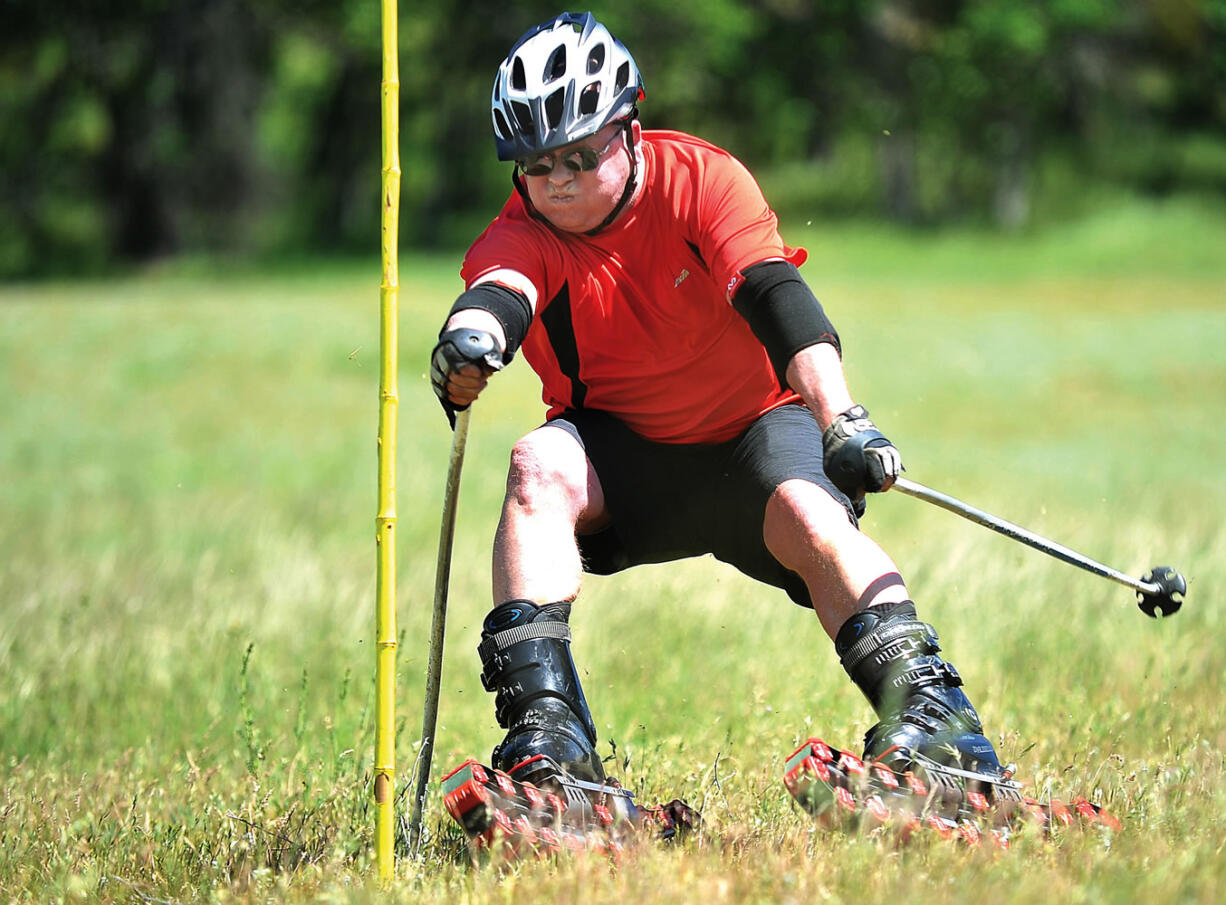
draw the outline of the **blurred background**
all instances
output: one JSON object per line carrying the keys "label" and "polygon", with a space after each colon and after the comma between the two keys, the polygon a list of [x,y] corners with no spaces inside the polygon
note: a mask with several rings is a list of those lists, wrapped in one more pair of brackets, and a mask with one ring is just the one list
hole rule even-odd
{"label": "blurred background", "polygon": [[[633,0],[609,0],[593,10],[629,47],[646,76],[645,125],[688,130],[729,148],[751,166],[783,219],[881,218],[925,229],[954,223],[1019,231],[1077,217],[1122,195],[1226,197],[1226,0]],[[3,4],[0,75],[0,279],[97,272],[185,254],[269,257],[321,253],[373,253],[378,246],[380,19],[376,0],[11,0]],[[402,241],[407,248],[463,248],[496,211],[508,191],[508,167],[495,161],[487,107],[494,69],[518,34],[561,10],[557,4],[511,0],[417,0],[401,3]]]}

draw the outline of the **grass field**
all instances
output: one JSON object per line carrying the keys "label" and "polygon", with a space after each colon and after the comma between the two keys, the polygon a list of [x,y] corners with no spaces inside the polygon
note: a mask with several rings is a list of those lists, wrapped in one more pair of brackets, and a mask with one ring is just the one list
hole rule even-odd
{"label": "grass field", "polygon": [[[1011,238],[951,233],[916,238],[868,226],[797,225],[786,237],[811,249],[805,272],[842,332],[852,389],[902,451],[911,475],[1136,575],[1167,562],[1189,576],[1188,605],[1169,621],[1145,619],[1127,591],[898,494],[872,499],[865,527],[895,556],[1006,758],[1038,795],[1088,794],[1124,819],[1122,832],[1021,833],[1008,853],[922,839],[900,849],[880,839],[818,832],[789,802],[780,780],[783,758],[810,733],[854,748],[871,718],[810,613],[707,558],[590,581],[574,612],[575,646],[611,770],[647,802],[679,796],[703,808],[705,831],[680,847],[637,850],[616,867],[596,858],[531,863],[500,871],[473,869],[433,797],[423,860],[403,859],[390,890],[373,880],[371,793],[378,263],[310,264],[259,271],[186,263],[109,281],[0,287],[0,902],[223,902],[603,903],[686,901],[719,903],[920,902],[1220,903],[1226,896],[1226,620],[1222,617],[1226,499],[1226,215],[1187,204],[1126,207],[1056,232]],[[457,288],[457,258],[406,257],[402,265],[399,762],[406,775],[415,756],[448,431],[423,373],[428,348]],[[542,417],[534,376],[519,363],[495,382],[475,412],[460,509],[435,777],[500,738],[475,657],[479,621],[489,605],[489,554],[510,444]]]}

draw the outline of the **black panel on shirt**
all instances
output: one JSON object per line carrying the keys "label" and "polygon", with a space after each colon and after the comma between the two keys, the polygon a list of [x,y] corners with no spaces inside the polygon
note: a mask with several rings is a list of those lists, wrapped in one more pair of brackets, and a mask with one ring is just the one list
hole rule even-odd
{"label": "black panel on shirt", "polygon": [[583,407],[587,391],[586,384],[581,380],[578,348],[574,332],[568,284],[564,283],[559,292],[541,311],[540,319],[558,362],[561,371],[571,382],[570,408],[579,409]]}

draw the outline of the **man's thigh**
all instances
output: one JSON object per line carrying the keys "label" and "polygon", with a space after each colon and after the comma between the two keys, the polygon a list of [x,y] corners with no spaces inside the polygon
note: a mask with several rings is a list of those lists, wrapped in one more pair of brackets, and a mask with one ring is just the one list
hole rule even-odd
{"label": "man's thigh", "polygon": [[711,541],[705,520],[712,507],[703,488],[719,481],[722,469],[720,450],[714,446],[661,444],[642,438],[615,417],[596,410],[571,411],[549,422],[547,426],[567,431],[581,443],[599,481],[611,523],[606,531],[579,535],[586,570],[605,575],[636,564],[665,562],[711,552]]}
{"label": "man's thigh", "polygon": [[747,575],[784,589],[795,602],[803,606],[812,606],[807,591],[799,576],[779,563],[767,548],[762,534],[767,502],[778,486],[789,480],[802,480],[816,485],[842,505],[853,526],[857,522],[850,502],[826,476],[822,464],[821,432],[808,408],[789,404],[764,414],[733,444],[722,488],[727,512],[737,514],[737,522],[728,518],[712,519],[717,529],[711,545],[716,557],[735,566]]}
{"label": "man's thigh", "polygon": [[762,415],[735,441],[729,460],[730,487],[739,496],[738,509],[755,512],[760,529],[767,502],[778,486],[789,480],[804,480],[819,486],[845,508],[852,523],[857,523],[851,502],[826,475],[824,469],[821,431],[810,411],[804,406],[794,404],[780,407]]}
{"label": "man's thigh", "polygon": [[598,530],[608,524],[609,518],[604,499],[602,486],[579,437],[572,432],[555,430],[547,424],[531,432],[518,442],[512,454],[513,460],[521,456],[519,470],[537,471],[542,479],[564,485],[575,506],[576,516],[576,532],[583,533]]}

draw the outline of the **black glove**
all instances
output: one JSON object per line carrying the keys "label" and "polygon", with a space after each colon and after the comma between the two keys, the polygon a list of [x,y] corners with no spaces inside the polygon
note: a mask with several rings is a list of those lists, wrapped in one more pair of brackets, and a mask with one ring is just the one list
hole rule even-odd
{"label": "black glove", "polygon": [[903,469],[899,452],[868,418],[868,412],[863,406],[857,405],[836,417],[823,433],[823,462],[827,477],[852,500],[857,517],[862,516],[866,507],[865,492],[879,492],[888,487]]}
{"label": "black glove", "polygon": [[501,370],[504,366],[502,354],[494,337],[488,332],[470,328],[462,328],[441,333],[438,341],[431,354],[430,376],[433,388],[454,430],[456,412],[466,409],[468,405],[458,406],[449,400],[446,386],[450,375],[466,365],[473,364],[493,372]]}

